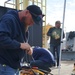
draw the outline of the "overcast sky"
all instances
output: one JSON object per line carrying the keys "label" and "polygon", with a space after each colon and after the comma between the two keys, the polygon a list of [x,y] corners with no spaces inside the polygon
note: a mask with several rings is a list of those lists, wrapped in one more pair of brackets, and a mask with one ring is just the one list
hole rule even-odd
{"label": "overcast sky", "polygon": [[[47,15],[46,19],[47,17],[47,22],[45,23],[49,23],[53,25],[53,27],[56,20],[61,20],[59,21],[63,22],[63,14],[64,4],[64,0],[47,0],[47,10],[46,8],[47,12],[46,10],[47,14]],[[64,29],[66,32],[73,31],[75,31],[75,0],[66,0],[66,7],[65,16]],[[62,26],[61,25],[61,27],[62,27]]]}
{"label": "overcast sky", "polygon": [[[54,26],[56,20],[61,20],[59,21],[63,22],[63,14],[64,4],[64,0],[46,0],[47,2],[47,7],[46,11],[47,9],[46,13],[46,17],[47,15],[46,20],[46,24],[50,23],[50,24]],[[66,0],[66,7],[65,16],[64,29],[66,32],[73,31],[75,31],[75,0]],[[4,1],[5,1],[7,0],[2,0],[1,2],[0,0],[0,5],[4,5]],[[61,27],[62,27],[62,26],[61,25]]]}

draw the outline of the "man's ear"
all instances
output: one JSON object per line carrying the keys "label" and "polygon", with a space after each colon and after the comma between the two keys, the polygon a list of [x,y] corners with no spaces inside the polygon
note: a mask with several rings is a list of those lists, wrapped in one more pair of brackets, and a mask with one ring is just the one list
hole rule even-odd
{"label": "man's ear", "polygon": [[29,14],[29,10],[26,10],[25,13],[26,15]]}

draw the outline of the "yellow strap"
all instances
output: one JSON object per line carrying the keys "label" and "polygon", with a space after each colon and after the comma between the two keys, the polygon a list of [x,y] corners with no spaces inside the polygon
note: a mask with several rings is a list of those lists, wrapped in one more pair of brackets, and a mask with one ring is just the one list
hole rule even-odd
{"label": "yellow strap", "polygon": [[41,74],[44,75],[45,73],[36,69],[32,69],[33,71]]}

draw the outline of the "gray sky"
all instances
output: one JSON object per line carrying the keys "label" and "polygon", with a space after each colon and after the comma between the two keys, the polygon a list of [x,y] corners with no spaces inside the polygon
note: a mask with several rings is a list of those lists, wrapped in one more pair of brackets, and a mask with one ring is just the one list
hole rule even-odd
{"label": "gray sky", "polygon": [[[63,14],[64,4],[64,0],[47,0],[47,10],[46,8],[47,12],[47,15],[46,13],[47,17],[46,16],[47,20],[46,23],[49,23],[53,25],[53,27],[56,20],[60,20],[62,23],[63,19]],[[66,0],[66,7],[65,16],[64,29],[66,32],[73,31],[75,31],[75,0]],[[62,27],[62,26],[61,25],[61,27]]]}
{"label": "gray sky", "polygon": [[[50,23],[50,24],[54,26],[56,20],[60,20],[62,23],[63,19],[63,12],[64,4],[64,0],[46,0],[47,2],[47,7],[46,11],[47,9],[46,13],[47,11],[46,16],[46,24]],[[65,16],[64,29],[66,32],[73,31],[75,31],[75,0],[66,0],[66,7]],[[4,5],[4,1],[5,1],[7,0],[2,0],[1,2],[0,0],[0,5]],[[62,26],[61,25],[61,27],[62,27]]]}

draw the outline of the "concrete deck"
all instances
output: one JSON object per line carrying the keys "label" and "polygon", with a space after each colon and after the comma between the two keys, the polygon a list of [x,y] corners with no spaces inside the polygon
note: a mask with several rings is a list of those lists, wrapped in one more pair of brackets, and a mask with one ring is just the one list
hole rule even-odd
{"label": "concrete deck", "polygon": [[75,61],[61,61],[61,67],[59,71],[59,68],[55,67],[51,68],[52,69],[51,73],[54,75],[71,75],[72,71],[74,68],[74,66],[73,66],[75,62]]}

